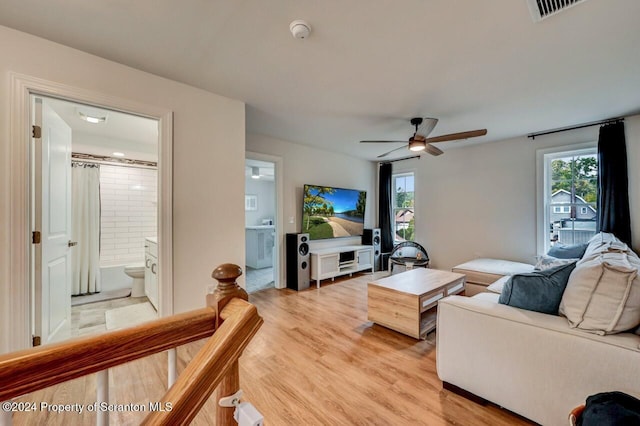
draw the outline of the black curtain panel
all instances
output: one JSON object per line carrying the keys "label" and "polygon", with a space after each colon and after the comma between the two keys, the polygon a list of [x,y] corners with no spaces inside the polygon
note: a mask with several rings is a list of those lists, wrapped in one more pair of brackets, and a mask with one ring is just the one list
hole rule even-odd
{"label": "black curtain panel", "polygon": [[381,249],[382,253],[388,253],[392,251],[394,242],[392,227],[392,219],[393,215],[392,204],[392,163],[380,163],[379,178],[379,222],[381,233]]}
{"label": "black curtain panel", "polygon": [[624,122],[620,121],[615,123],[605,125],[600,128],[598,144],[598,189],[597,208],[598,212],[597,223],[598,230],[611,233],[630,245],[631,239],[630,212],[628,198],[628,185],[627,162]]}

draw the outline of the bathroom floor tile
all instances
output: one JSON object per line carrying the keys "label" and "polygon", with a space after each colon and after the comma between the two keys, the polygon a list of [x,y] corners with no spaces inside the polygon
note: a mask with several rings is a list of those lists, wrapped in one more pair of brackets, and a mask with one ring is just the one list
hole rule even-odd
{"label": "bathroom floor tile", "polygon": [[246,266],[245,271],[246,277],[245,281],[246,285],[246,292],[251,293],[267,288],[274,288],[274,269],[270,268],[254,269]]}
{"label": "bathroom floor tile", "polygon": [[89,303],[80,305],[72,306],[70,331],[71,337],[83,336],[100,333],[106,331],[105,311],[112,309],[146,302],[149,300],[145,297],[140,297],[136,298],[128,297],[115,299],[93,303]]}

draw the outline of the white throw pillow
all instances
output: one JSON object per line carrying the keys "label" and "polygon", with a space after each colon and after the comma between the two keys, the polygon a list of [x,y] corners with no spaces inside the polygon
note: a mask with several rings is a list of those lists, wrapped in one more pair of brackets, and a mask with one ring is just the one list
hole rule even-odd
{"label": "white throw pillow", "polygon": [[512,276],[508,275],[500,278],[487,287],[487,291],[494,293],[501,294],[503,290],[503,288],[506,283],[511,277]]}
{"label": "white throw pillow", "polygon": [[542,271],[564,265],[576,262],[581,259],[576,258],[574,259],[561,259],[546,255],[542,255],[538,257],[538,260],[534,268],[535,271]]}
{"label": "white throw pillow", "polygon": [[578,263],[570,277],[560,305],[560,314],[566,316],[571,327],[598,334],[611,334],[629,330],[640,325],[640,280],[637,276],[638,268],[637,260],[633,259],[631,264],[626,253],[606,253],[594,258]]}
{"label": "white throw pillow", "polygon": [[613,234],[607,233],[599,233],[590,239],[587,247],[580,263],[593,259],[605,253],[614,252],[624,252],[632,256],[638,257],[629,248],[626,244],[617,238]]}

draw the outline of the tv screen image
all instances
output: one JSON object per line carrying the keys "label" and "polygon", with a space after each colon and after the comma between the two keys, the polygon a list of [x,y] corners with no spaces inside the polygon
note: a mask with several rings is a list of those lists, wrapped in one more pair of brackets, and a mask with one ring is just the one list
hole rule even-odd
{"label": "tv screen image", "polygon": [[303,198],[302,233],[309,233],[311,239],[323,239],[344,237],[359,236],[363,234],[366,199],[366,191],[311,185],[304,185]]}

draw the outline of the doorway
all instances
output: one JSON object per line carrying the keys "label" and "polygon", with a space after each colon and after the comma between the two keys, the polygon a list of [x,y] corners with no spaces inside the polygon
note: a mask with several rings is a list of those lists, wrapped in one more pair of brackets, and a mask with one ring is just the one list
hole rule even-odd
{"label": "doorway", "polygon": [[283,288],[282,270],[281,266],[283,238],[281,231],[283,227],[282,198],[282,159],[278,157],[255,153],[247,152],[245,163],[245,274],[246,291],[250,293],[270,288]]}
{"label": "doorway", "polygon": [[245,245],[246,254],[245,261],[245,268],[246,276],[245,280],[247,293],[251,293],[269,288],[273,288],[275,284],[276,233],[276,208],[275,163],[251,159],[245,159]]}
{"label": "doorway", "polygon": [[158,160],[159,169],[158,178],[158,261],[157,276],[159,284],[159,316],[165,316],[173,314],[173,250],[172,227],[172,180],[173,114],[170,110],[93,91],[10,72],[9,77],[12,95],[10,101],[12,113],[10,117],[11,164],[10,175],[11,198],[9,235],[11,249],[9,267],[9,295],[10,300],[8,316],[13,323],[7,338],[9,352],[33,346],[33,320],[31,306],[34,296],[30,285],[32,275],[31,248],[33,244],[31,211],[32,207],[31,169],[33,133],[32,123],[31,96],[36,95],[68,100],[86,105],[96,105],[110,110],[125,112],[158,120],[159,133]]}
{"label": "doorway", "polygon": [[157,274],[157,258],[152,267],[145,268],[145,258],[151,244],[156,245],[158,236],[158,120],[42,95],[31,95],[31,107],[34,129],[31,163],[31,227],[35,237],[30,253],[32,297],[30,307],[34,345],[43,344],[129,326],[156,318],[158,306],[158,280],[148,276]]}

